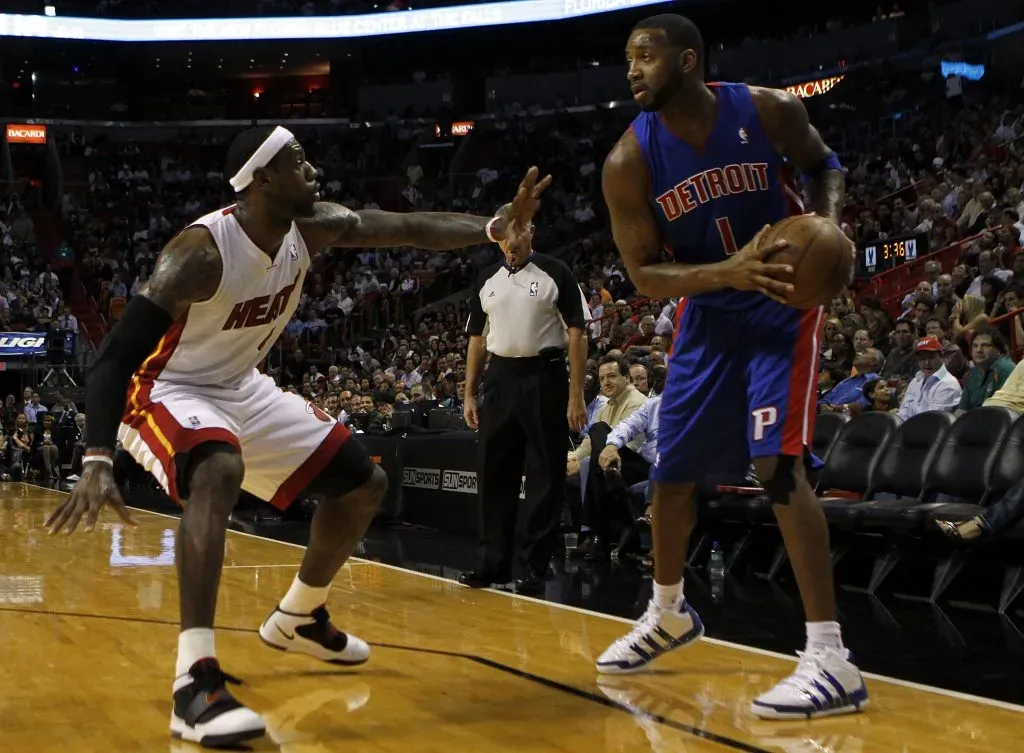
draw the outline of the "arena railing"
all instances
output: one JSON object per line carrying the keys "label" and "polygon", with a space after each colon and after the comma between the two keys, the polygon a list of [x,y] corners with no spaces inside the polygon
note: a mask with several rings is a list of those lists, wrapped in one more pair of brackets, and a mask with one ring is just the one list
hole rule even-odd
{"label": "arena railing", "polygon": [[876,283],[882,275],[872,278],[871,283],[858,294],[858,302],[869,295],[880,296],[880,302],[885,310],[891,310],[897,315],[902,312],[897,310],[903,298],[911,293],[922,278],[919,273],[929,261],[939,261],[944,273],[949,273],[951,260],[954,267],[965,247],[985,236],[993,233],[997,228],[987,228],[975,234],[962,239],[885,273],[886,279]]}

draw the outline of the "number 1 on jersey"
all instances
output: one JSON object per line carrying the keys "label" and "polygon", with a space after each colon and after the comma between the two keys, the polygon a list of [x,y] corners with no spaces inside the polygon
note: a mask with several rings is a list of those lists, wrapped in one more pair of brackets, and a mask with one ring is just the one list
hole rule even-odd
{"label": "number 1 on jersey", "polygon": [[728,217],[722,217],[715,220],[723,245],[726,255],[732,255],[738,252],[739,248],[737,246],[734,234]]}

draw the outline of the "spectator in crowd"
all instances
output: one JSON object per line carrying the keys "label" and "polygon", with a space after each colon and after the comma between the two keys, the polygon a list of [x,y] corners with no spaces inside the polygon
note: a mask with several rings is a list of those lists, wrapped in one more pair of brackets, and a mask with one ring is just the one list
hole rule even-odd
{"label": "spectator in crowd", "polygon": [[40,423],[43,415],[48,412],[48,408],[41,403],[41,398],[38,392],[33,391],[29,401],[24,408],[24,412],[28,419],[29,423],[34,424]]}
{"label": "spectator in crowd", "polygon": [[908,383],[916,375],[918,368],[914,346],[916,337],[912,324],[905,320],[896,322],[892,337],[893,346],[885,360],[880,372],[881,377],[885,379],[898,378]]}
{"label": "spectator in crowd", "polygon": [[918,340],[915,347],[919,370],[908,386],[897,415],[904,420],[927,411],[954,411],[961,402],[962,389],[959,383],[947,370],[942,359],[942,345],[936,337],[925,337]]}
{"label": "spectator in crowd", "polygon": [[1006,342],[997,330],[986,328],[975,331],[971,344],[972,354],[972,364],[963,382],[961,399],[956,412],[958,416],[968,411],[980,407],[1002,387],[1014,369],[1014,363],[1007,355]]}
{"label": "spectator in crowd", "polygon": [[898,408],[896,399],[895,390],[886,380],[876,378],[867,380],[864,384],[862,390],[862,397],[865,404],[861,412],[895,412]]}
{"label": "spectator in crowd", "polygon": [[[570,485],[569,500],[580,498],[580,491],[584,494],[586,519],[590,535],[579,552],[587,559],[605,559],[610,555],[609,540],[613,512],[608,506],[616,501],[615,496],[609,497],[609,486],[613,492],[621,490],[621,477],[604,471],[599,461],[600,455],[605,448],[609,434],[644,404],[645,398],[630,382],[628,362],[621,356],[609,354],[602,359],[599,366],[599,377],[602,393],[608,401],[596,414],[595,421],[579,446],[569,453],[566,468],[566,476],[577,481],[581,490],[575,492],[575,484]],[[638,435],[627,446],[635,455],[643,445],[644,437]],[[580,472],[584,460],[590,461],[586,471]]]}
{"label": "spectator in crowd", "polygon": [[33,445],[33,435],[29,425],[28,418],[23,412],[16,417],[14,429],[10,436],[10,447],[9,464],[14,481],[22,481],[32,455]]}
{"label": "spectator in crowd", "polygon": [[14,395],[8,395],[5,400],[2,415],[2,429],[5,434],[10,434],[14,429],[16,417],[22,412],[18,409]]}
{"label": "spectator in crowd", "polygon": [[857,373],[842,380],[820,398],[818,404],[820,413],[843,413],[848,415],[858,413],[869,405],[870,401],[864,397],[864,388],[866,384],[879,379],[878,372],[883,363],[882,354],[876,349],[870,348],[857,355],[854,363]]}
{"label": "spectator in crowd", "polygon": [[630,378],[634,387],[642,394],[646,397],[651,392],[650,383],[650,368],[647,364],[640,362],[630,364],[629,371]]}
{"label": "spectator in crowd", "polygon": [[[598,457],[598,463],[604,472],[608,487],[607,492],[611,495],[616,492],[627,493],[627,489],[648,481],[650,468],[654,464],[657,451],[658,411],[662,397],[655,395],[646,399],[640,408],[617,425],[608,435],[606,445]],[[631,545],[640,540],[633,522],[639,517],[630,510],[613,504],[608,509],[626,512],[626,516],[621,520],[623,531],[615,551],[620,556],[630,551]],[[643,437],[643,443],[635,453],[628,445],[639,437]],[[651,520],[645,511],[639,518],[649,528]]]}
{"label": "spectator in crowd", "polygon": [[40,431],[35,432],[33,444],[33,454],[40,463],[41,471],[41,480],[48,485],[55,485],[59,480],[60,465],[59,460],[59,454],[54,435],[54,417],[50,414],[44,414]]}

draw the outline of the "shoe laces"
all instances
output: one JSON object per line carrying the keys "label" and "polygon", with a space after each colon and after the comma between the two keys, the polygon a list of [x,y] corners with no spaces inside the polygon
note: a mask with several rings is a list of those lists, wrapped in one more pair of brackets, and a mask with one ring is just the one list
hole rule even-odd
{"label": "shoe laces", "polygon": [[214,691],[228,683],[235,685],[243,684],[241,680],[224,672],[216,659],[205,659],[198,662],[191,668],[190,672],[198,689],[208,693]]}
{"label": "shoe laces", "polygon": [[658,625],[663,610],[656,606],[652,599],[647,609],[631,632],[621,638],[619,643],[623,645],[629,645],[637,642],[641,639]]}
{"label": "shoe laces", "polygon": [[820,682],[822,673],[824,671],[823,662],[828,656],[828,649],[822,648],[813,648],[805,651],[798,651],[799,662],[793,673],[781,681],[779,685],[787,685],[802,690],[809,684],[813,682]]}
{"label": "shoe laces", "polygon": [[322,605],[311,612],[316,628],[322,631],[325,646],[333,650],[343,650],[347,644],[348,640],[347,636],[341,631],[336,628],[331,622],[329,613],[325,606]]}

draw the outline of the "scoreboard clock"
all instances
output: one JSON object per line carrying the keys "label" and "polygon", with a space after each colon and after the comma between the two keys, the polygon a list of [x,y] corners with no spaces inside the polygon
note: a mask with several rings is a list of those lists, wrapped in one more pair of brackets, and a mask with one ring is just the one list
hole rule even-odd
{"label": "scoreboard clock", "polygon": [[926,233],[875,240],[861,244],[858,249],[857,262],[857,276],[870,277],[892,269],[905,263],[911,262],[928,253],[928,238]]}

